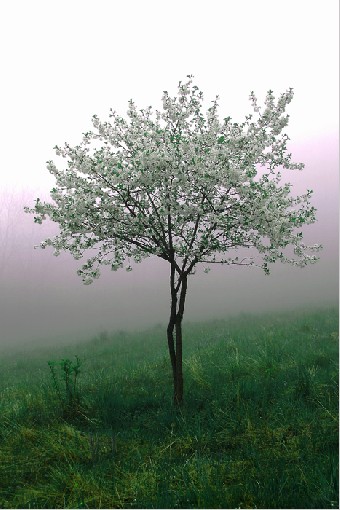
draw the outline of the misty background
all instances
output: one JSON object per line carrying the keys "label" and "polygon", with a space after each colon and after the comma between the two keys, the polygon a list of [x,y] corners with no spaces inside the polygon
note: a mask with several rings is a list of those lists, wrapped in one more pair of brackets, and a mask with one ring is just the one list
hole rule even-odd
{"label": "misty background", "polygon": [[35,198],[47,199],[54,182],[46,168],[45,161],[52,158],[60,169],[65,166],[63,160],[55,156],[52,146],[66,142],[76,145],[81,139],[81,134],[91,128],[90,118],[95,112],[101,120],[107,119],[110,107],[124,115],[131,97],[141,109],[149,104],[159,110],[163,89],[175,95],[178,82],[191,72],[208,102],[219,94],[221,118],[231,115],[235,122],[242,122],[251,109],[248,95],[254,89],[261,106],[267,90],[272,89],[277,96],[291,86],[297,93],[287,110],[292,119],[285,130],[291,138],[288,148],[294,162],[305,162],[304,171],[284,171],[283,180],[292,183],[294,196],[313,188],[312,204],[317,208],[317,223],[303,228],[305,244],[323,244],[319,262],[302,269],[278,263],[271,266],[271,276],[266,276],[259,268],[211,265],[209,274],[203,273],[203,265],[197,265],[196,274],[189,278],[184,322],[220,318],[236,314],[310,307],[338,306],[338,216],[338,192],[339,186],[337,1],[287,1],[283,13],[279,4],[263,0],[258,2],[240,1],[238,8],[234,2],[172,2],[170,6],[152,1],[130,2],[118,7],[116,3],[101,1],[91,4],[87,2],[58,2],[58,7],[38,1],[20,3],[20,13],[12,6],[2,7],[2,34],[7,48],[2,65],[5,82],[1,98],[3,155],[0,171],[0,345],[37,342],[73,341],[107,331],[143,329],[167,323],[170,311],[169,268],[166,262],[153,257],[133,266],[133,272],[112,272],[104,265],[100,279],[85,287],[75,272],[84,261],[75,261],[68,252],[54,258],[52,249],[34,249],[34,245],[58,232],[58,226],[47,221],[40,225],[33,224],[33,216],[23,213],[23,206],[33,206]]}

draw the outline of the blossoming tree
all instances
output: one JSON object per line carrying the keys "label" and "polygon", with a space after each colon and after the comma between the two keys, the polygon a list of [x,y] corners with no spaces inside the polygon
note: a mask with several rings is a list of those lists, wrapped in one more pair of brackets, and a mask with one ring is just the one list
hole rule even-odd
{"label": "blossoming tree", "polygon": [[[218,114],[218,96],[203,114],[203,94],[188,75],[186,83],[179,83],[177,96],[173,98],[163,92],[163,111],[152,112],[152,108],[138,110],[131,99],[126,120],[111,110],[111,122],[102,122],[93,115],[94,132],[83,133],[82,144],[74,146],[55,147],[57,155],[67,158],[68,168],[59,171],[52,161],[47,162],[49,172],[56,178],[56,185],[50,192],[53,203],[42,202],[38,197],[34,209],[25,208],[26,212],[35,213],[34,222],[41,223],[47,216],[61,227],[59,235],[41,242],[40,247],[53,246],[55,255],[66,249],[79,260],[86,250],[91,250],[86,263],[77,271],[87,285],[100,276],[100,265],[109,265],[114,272],[125,265],[127,271],[131,271],[130,261],[139,262],[152,254],[169,262],[171,307],[167,333],[168,346],[172,367],[175,404],[181,404],[183,400],[182,349],[182,325],[188,280],[197,264],[204,263],[206,273],[210,264],[258,265],[269,275],[269,265],[277,260],[300,266],[316,261],[317,257],[307,253],[319,250],[320,245],[306,246],[302,241],[301,225],[315,222],[315,209],[310,204],[311,190],[298,197],[291,196],[291,184],[280,184],[281,175],[277,168],[301,170],[305,165],[292,163],[286,148],[288,136],[280,133],[288,123],[288,115],[284,115],[286,106],[293,99],[293,90],[289,89],[276,100],[271,90],[267,94],[262,114],[253,91],[250,98],[255,115],[248,115],[242,124],[232,123],[230,117],[220,120]],[[250,248],[262,262],[255,264],[255,257],[239,258],[233,251],[238,248]]]}

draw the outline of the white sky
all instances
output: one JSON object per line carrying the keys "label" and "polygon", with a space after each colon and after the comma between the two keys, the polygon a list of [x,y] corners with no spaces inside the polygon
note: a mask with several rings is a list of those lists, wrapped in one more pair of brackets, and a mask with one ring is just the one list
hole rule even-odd
{"label": "white sky", "polygon": [[[285,130],[290,137],[293,161],[306,163],[305,171],[291,174],[298,193],[310,188],[315,190],[318,222],[307,229],[307,242],[325,244],[320,263],[303,271],[278,265],[269,279],[259,272],[217,271],[192,279],[186,318],[192,319],[251,310],[291,307],[301,303],[320,304],[336,300],[338,265],[337,235],[338,207],[339,14],[339,0],[116,0],[43,0],[2,0],[0,4],[0,137],[1,143],[0,192],[10,200],[16,195],[6,228],[14,254],[0,281],[0,342],[11,339],[43,337],[53,332],[67,335],[77,328],[98,330],[130,326],[132,318],[139,326],[167,320],[168,314],[168,270],[151,259],[144,262],[131,273],[121,272],[84,287],[75,271],[80,265],[64,255],[57,259],[48,251],[33,250],[33,246],[50,234],[23,213],[23,205],[33,205],[33,197],[46,195],[54,182],[46,168],[46,161],[53,158],[62,169],[63,162],[55,156],[53,147],[69,142],[72,146],[80,142],[82,133],[90,129],[93,113],[105,120],[111,107],[124,115],[131,97],[141,109],[149,105],[160,109],[163,89],[175,95],[179,79],[184,81],[188,74],[194,74],[196,83],[204,93],[207,103],[219,94],[221,117],[231,116],[235,122],[243,121],[245,115],[251,112],[249,93],[253,89],[261,102],[270,88],[277,96],[292,86],[296,95],[287,110],[291,121]],[[6,215],[0,214],[0,221],[7,222]]]}
{"label": "white sky", "polygon": [[18,187],[42,187],[48,190],[53,182],[46,169],[45,160],[55,159],[54,145],[79,143],[82,133],[91,128],[91,115],[96,114],[105,119],[111,107],[124,115],[129,98],[133,98],[140,108],[150,105],[160,108],[162,91],[167,90],[174,94],[179,80],[184,80],[187,74],[193,74],[207,101],[212,100],[217,93],[220,97],[221,117],[231,115],[235,121],[242,121],[245,114],[250,113],[249,91],[254,90],[259,99],[263,99],[267,90],[272,89],[276,95],[293,86],[296,94],[288,109],[291,119],[287,131],[293,142],[309,141],[338,133],[338,59],[338,0],[269,0],[151,1],[80,1],[76,0],[40,1],[36,0],[22,1],[2,1],[0,10],[1,84],[1,128],[2,154],[0,170],[1,184],[11,183]]}

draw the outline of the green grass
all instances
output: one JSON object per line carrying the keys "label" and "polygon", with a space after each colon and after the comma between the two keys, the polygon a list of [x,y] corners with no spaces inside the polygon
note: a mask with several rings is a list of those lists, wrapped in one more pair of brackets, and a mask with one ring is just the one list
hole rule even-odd
{"label": "green grass", "polygon": [[[139,334],[102,334],[88,343],[69,347],[31,349],[2,353],[0,365],[0,508],[338,508],[338,315],[336,309],[322,310],[257,316],[245,315],[225,321],[184,325],[184,349],[185,405],[181,411],[174,410],[172,404],[172,382],[165,331],[156,328]],[[75,354],[82,360],[78,390],[80,401],[68,407],[55,390],[47,361],[65,358],[74,359]]]}

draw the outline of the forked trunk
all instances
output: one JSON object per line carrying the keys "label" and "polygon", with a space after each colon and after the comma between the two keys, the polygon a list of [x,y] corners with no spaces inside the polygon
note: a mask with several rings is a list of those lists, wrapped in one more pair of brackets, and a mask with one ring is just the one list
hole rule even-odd
{"label": "forked trunk", "polygon": [[[171,271],[170,285],[171,289],[171,311],[170,318],[167,330],[168,345],[172,368],[173,375],[174,397],[174,404],[177,406],[181,406],[183,402],[183,373],[182,340],[182,322],[184,311],[184,307],[187,289],[187,274],[182,274],[179,287],[175,287],[175,268],[172,264]],[[179,292],[179,297],[178,308],[177,305],[177,296]]]}

